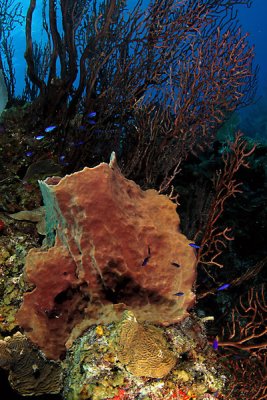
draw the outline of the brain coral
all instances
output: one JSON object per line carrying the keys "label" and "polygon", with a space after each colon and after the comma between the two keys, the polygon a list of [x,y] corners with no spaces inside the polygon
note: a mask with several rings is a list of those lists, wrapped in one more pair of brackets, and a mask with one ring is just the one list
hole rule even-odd
{"label": "brain coral", "polygon": [[161,378],[169,373],[176,363],[176,358],[171,350],[169,350],[168,345],[160,329],[150,325],[143,325],[138,322],[132,312],[125,311],[123,318],[117,329],[118,333],[117,344],[117,354],[118,358],[134,376],[142,376],[154,378]]}
{"label": "brain coral", "polygon": [[[56,230],[56,243],[49,249],[32,249],[27,256],[25,268],[26,280],[35,287],[32,291],[25,293],[23,303],[17,315],[17,321],[24,329],[26,334],[34,343],[38,344],[48,357],[56,359],[63,355],[66,342],[71,343],[71,338],[77,337],[87,327],[96,323],[107,323],[118,319],[122,316],[117,310],[126,309],[133,311],[139,321],[147,321],[157,324],[168,325],[179,321],[188,315],[187,311],[194,303],[195,297],[192,288],[195,278],[195,250],[189,246],[189,241],[179,230],[179,218],[176,212],[176,206],[165,195],[160,195],[154,190],[143,190],[132,181],[126,179],[114,164],[103,163],[94,168],[86,168],[62,179],[50,178],[40,183],[46,209],[47,229],[47,236],[50,240]],[[182,292],[182,296],[174,296],[178,292]]]}

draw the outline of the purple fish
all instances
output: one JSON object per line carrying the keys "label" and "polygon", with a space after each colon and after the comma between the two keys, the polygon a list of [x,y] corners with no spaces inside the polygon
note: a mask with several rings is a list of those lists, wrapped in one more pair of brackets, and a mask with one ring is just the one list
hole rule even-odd
{"label": "purple fish", "polygon": [[46,134],[47,133],[52,131],[58,126],[50,126],[46,128],[45,129]]}
{"label": "purple fish", "polygon": [[229,284],[225,284],[223,285],[218,288],[217,287],[217,291],[221,291],[226,289],[231,285]]}
{"label": "purple fish", "polygon": [[95,125],[96,123],[96,121],[89,119],[88,122],[90,125]]}
{"label": "purple fish", "polygon": [[173,295],[178,296],[179,296],[179,297],[184,295],[184,292],[178,292]]}
{"label": "purple fish", "polygon": [[199,248],[201,247],[193,243],[191,243],[188,245],[194,248]]}
{"label": "purple fish", "polygon": [[214,350],[218,350],[219,345],[217,337],[213,340],[212,346]]}
{"label": "purple fish", "polygon": [[96,112],[93,111],[93,112],[88,113],[87,117],[90,118],[94,118],[96,116]]}
{"label": "purple fish", "polygon": [[33,154],[33,152],[32,151],[28,151],[25,153],[27,157],[31,157]]}

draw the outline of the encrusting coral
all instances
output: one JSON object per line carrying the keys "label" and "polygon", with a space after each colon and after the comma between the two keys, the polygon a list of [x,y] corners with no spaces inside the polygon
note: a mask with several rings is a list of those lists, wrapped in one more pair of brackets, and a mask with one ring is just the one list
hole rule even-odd
{"label": "encrusting coral", "polygon": [[141,376],[155,378],[161,378],[168,374],[175,364],[177,360],[173,352],[168,348],[168,344],[162,333],[158,328],[151,325],[144,325],[139,323],[133,313],[125,310],[122,320],[117,328],[118,336],[116,340],[117,356],[121,363],[124,364],[129,372],[136,376]]}
{"label": "encrusting coral", "polygon": [[122,315],[119,311],[127,309],[134,312],[139,322],[145,321],[157,324],[167,325],[183,320],[188,314],[188,309],[194,305],[195,295],[192,290],[196,275],[195,266],[196,257],[188,239],[179,231],[179,218],[176,212],[176,205],[163,195],[159,195],[155,190],[142,191],[140,187],[123,176],[113,160],[109,164],[103,163],[94,168],[87,168],[63,178],[50,178],[40,183],[46,209],[47,241],[51,243],[56,230],[55,245],[47,250],[39,249],[32,249],[27,256],[25,269],[26,281],[36,287],[30,292],[25,293],[23,303],[17,315],[17,321],[24,329],[27,336],[43,350],[47,357],[57,359],[64,354],[66,341],[69,348],[73,340],[92,324],[107,323],[118,320]]}
{"label": "encrusting coral", "polygon": [[[141,400],[162,399],[166,400],[177,399],[183,400],[222,399],[221,393],[224,389],[227,378],[219,364],[216,355],[207,341],[205,334],[205,328],[201,321],[195,316],[189,316],[179,323],[168,327],[155,327],[145,323],[139,323],[131,311],[126,310],[120,321],[105,325],[91,326],[84,334],[74,341],[73,345],[67,352],[63,365],[65,371],[63,396],[65,400],[123,400]],[[211,393],[215,394],[214,398]]]}
{"label": "encrusting coral", "polygon": [[23,396],[32,395],[41,395],[46,393],[55,394],[60,392],[62,388],[62,370],[59,364],[52,361],[48,361],[41,355],[37,349],[33,347],[29,341],[25,336],[18,332],[11,337],[7,337],[3,340],[0,340],[0,367],[9,371],[9,376],[8,378],[11,386]]}

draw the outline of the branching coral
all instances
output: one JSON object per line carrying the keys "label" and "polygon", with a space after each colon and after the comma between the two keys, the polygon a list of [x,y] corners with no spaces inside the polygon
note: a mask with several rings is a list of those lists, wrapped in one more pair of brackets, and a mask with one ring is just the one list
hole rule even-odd
{"label": "branching coral", "polygon": [[239,299],[239,303],[232,309],[231,320],[222,331],[222,340],[220,344],[223,347],[232,347],[251,352],[252,354],[258,351],[267,351],[267,308],[266,289],[266,285],[262,284],[260,288],[250,288],[246,296],[241,296]]}
{"label": "branching coral", "polygon": [[225,363],[230,373],[232,378],[227,399],[232,399],[232,396],[238,397],[242,395],[252,400],[265,400],[267,393],[267,344],[266,340],[267,330],[267,314],[266,285],[262,285],[258,288],[251,288],[245,296],[240,296],[238,304],[232,309],[231,319],[222,330],[220,345],[223,350],[223,356],[227,358],[227,363]]}
{"label": "branching coral", "polygon": [[241,166],[248,168],[249,166],[247,159],[255,150],[256,145],[249,149],[248,150],[246,140],[242,140],[242,136],[241,132],[237,132],[234,142],[229,143],[229,149],[224,151],[222,156],[224,165],[222,170],[218,171],[214,177],[214,190],[215,194],[213,199],[211,202],[207,220],[204,232],[197,232],[195,239],[196,239],[198,235],[202,236],[200,250],[198,253],[198,263],[222,267],[222,265],[217,260],[223,250],[226,246],[226,242],[233,239],[229,234],[232,229],[227,227],[221,232],[217,227],[217,222],[224,210],[225,204],[228,198],[234,196],[242,191],[240,187],[243,183],[236,181],[236,175]]}

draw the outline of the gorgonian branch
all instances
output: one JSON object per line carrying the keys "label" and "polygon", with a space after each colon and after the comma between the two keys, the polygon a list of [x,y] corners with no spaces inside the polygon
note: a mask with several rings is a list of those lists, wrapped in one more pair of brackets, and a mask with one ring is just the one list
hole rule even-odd
{"label": "gorgonian branch", "polygon": [[224,151],[222,158],[224,165],[223,169],[216,172],[213,180],[214,188],[214,197],[211,203],[206,225],[203,230],[198,232],[194,239],[196,240],[199,235],[201,236],[200,248],[197,257],[197,263],[204,265],[214,265],[220,267],[223,265],[218,262],[218,258],[229,240],[233,240],[233,237],[229,236],[231,228],[227,227],[222,230],[218,227],[218,221],[224,210],[226,201],[231,197],[235,197],[236,193],[241,193],[242,191],[240,187],[243,183],[236,181],[236,174],[242,166],[248,168],[249,166],[247,159],[254,151],[256,147],[256,144],[249,150],[247,150],[247,145],[245,140],[242,140],[242,136],[241,132],[238,132],[233,143],[229,143],[229,148]]}

